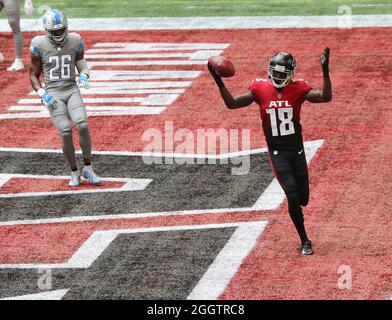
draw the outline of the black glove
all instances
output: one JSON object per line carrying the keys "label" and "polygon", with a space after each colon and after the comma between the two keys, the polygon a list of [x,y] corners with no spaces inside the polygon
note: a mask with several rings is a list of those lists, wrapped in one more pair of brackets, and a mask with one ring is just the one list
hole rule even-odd
{"label": "black glove", "polygon": [[216,72],[214,67],[209,63],[208,62],[207,66],[209,70],[217,85],[220,89],[225,87],[225,86],[221,78]]}
{"label": "black glove", "polygon": [[320,60],[323,72],[323,76],[325,77],[329,77],[329,62],[330,48],[326,47],[324,50],[323,54],[321,55]]}

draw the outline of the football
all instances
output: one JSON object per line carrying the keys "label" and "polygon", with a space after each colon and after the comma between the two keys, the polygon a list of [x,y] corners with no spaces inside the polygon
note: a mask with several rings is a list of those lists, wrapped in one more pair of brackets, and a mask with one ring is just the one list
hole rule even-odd
{"label": "football", "polygon": [[222,77],[231,77],[235,75],[235,69],[233,64],[230,60],[223,56],[213,56],[208,59],[208,61],[215,69],[218,74]]}

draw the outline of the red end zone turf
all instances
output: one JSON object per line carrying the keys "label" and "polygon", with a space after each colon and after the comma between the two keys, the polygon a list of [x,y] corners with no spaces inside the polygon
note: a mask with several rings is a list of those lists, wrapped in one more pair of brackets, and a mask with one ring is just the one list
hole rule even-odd
{"label": "red end zone turf", "polygon": [[[288,216],[286,204],[276,211],[268,214],[269,225],[220,298],[225,299],[388,299],[392,294],[392,241],[390,211],[391,206],[389,181],[392,176],[390,165],[392,158],[391,138],[390,94],[386,84],[392,83],[391,30],[386,28],[359,28],[350,30],[326,29],[258,30],[242,30],[111,32],[83,33],[87,47],[105,40],[123,42],[173,42],[202,42],[231,43],[230,47],[223,52],[236,66],[236,76],[224,81],[234,94],[244,93],[251,80],[257,77],[265,77],[268,60],[273,53],[282,50],[291,52],[297,59],[298,71],[296,77],[308,79],[316,87],[321,86],[321,69],[318,58],[325,45],[331,46],[331,75],[334,91],[333,101],[328,104],[312,105],[306,102],[301,113],[305,140],[325,139],[325,143],[310,165],[311,185],[311,199],[306,211],[306,221],[316,254],[311,257],[303,257],[292,249],[297,237]],[[119,117],[89,118],[95,150],[142,151],[145,144],[141,141],[142,132],[149,128],[162,129],[164,121],[174,121],[174,127],[195,130],[199,128],[250,128],[252,133],[251,148],[264,146],[257,106],[247,109],[234,111],[226,110],[212,79],[204,65],[204,71],[175,103],[160,115]],[[0,120],[0,147],[59,148],[60,142],[49,119]],[[14,104],[31,91],[26,73],[11,74],[5,71],[0,70],[0,110]],[[348,265],[352,268],[353,283],[351,291],[338,289],[338,267]],[[2,243],[9,229],[1,226]],[[25,34],[26,50],[33,34]],[[12,48],[12,38],[6,37],[7,48]],[[10,52],[3,52],[10,63]]]}

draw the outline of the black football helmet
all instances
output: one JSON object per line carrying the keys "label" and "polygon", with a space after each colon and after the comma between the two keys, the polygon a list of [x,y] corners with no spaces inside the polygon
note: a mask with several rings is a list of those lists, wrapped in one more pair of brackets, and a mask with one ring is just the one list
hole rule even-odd
{"label": "black football helmet", "polygon": [[280,89],[288,85],[292,80],[294,76],[296,67],[296,61],[293,56],[289,53],[283,52],[279,52],[272,57],[269,63],[268,70],[268,75],[271,79],[273,84],[276,88]]}

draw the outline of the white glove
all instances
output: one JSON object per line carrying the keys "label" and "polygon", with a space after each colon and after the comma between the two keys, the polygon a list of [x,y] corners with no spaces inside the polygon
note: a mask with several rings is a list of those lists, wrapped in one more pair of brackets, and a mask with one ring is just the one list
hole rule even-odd
{"label": "white glove", "polygon": [[25,0],[24,9],[25,12],[27,16],[32,16],[33,12],[33,5],[32,0]]}

